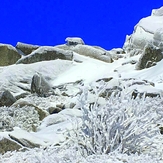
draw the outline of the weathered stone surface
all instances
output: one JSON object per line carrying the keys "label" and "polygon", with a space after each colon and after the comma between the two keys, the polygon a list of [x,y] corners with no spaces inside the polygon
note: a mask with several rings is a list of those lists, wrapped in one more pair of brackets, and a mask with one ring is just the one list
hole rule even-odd
{"label": "weathered stone surface", "polygon": [[18,42],[16,46],[16,48],[20,50],[22,52],[23,52],[24,55],[27,55],[31,53],[35,50],[39,48],[39,46],[37,45],[33,45],[24,43]]}
{"label": "weathered stone surface", "polygon": [[114,62],[113,61],[110,54],[108,52],[101,49],[95,48],[91,46],[87,45],[76,45],[72,50],[77,53],[81,55],[82,55],[94,58],[108,63]]}
{"label": "weathered stone surface", "polygon": [[68,37],[64,40],[67,41],[67,45],[70,45],[68,46],[73,45],[78,45],[79,44],[84,45],[85,44],[83,40],[81,38],[77,37]]}
{"label": "weathered stone surface", "polygon": [[70,51],[68,51],[54,47],[48,46],[43,46],[41,47],[40,47],[36,50],[31,53],[31,54],[24,57],[20,59],[15,63],[20,64],[20,63],[27,64],[43,61],[52,60],[60,59],[67,60],[72,60],[73,58],[73,53]]}
{"label": "weathered stone surface", "polygon": [[0,106],[11,106],[15,101],[16,103],[16,98],[7,90],[3,90],[5,91],[1,91],[0,94]]}
{"label": "weathered stone surface", "polygon": [[145,49],[138,62],[136,66],[136,69],[139,70],[146,68],[148,68],[152,66],[156,65],[156,63],[162,60],[163,56],[161,49],[159,49],[150,44],[148,44],[145,48]]}
{"label": "weathered stone surface", "polygon": [[38,73],[34,75],[32,79],[31,88],[31,93],[35,93],[39,96],[42,97],[46,97],[52,94],[54,94],[53,90],[49,84],[46,80],[41,74]]}
{"label": "weathered stone surface", "polygon": [[16,48],[13,47],[13,46],[6,44],[0,44],[0,66],[5,66],[14,64],[18,61],[17,60],[21,58],[21,55],[17,52]]}
{"label": "weathered stone surface", "polygon": [[0,141],[0,154],[3,154],[9,151],[17,151],[23,147],[19,144],[15,142],[10,139],[5,138],[1,138]]}

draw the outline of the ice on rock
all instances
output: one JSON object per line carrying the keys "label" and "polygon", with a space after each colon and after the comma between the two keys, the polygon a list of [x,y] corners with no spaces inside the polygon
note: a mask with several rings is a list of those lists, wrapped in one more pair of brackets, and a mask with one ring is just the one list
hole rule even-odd
{"label": "ice on rock", "polygon": [[160,34],[160,29],[163,28],[163,7],[161,7],[161,8],[153,10],[151,16],[146,17],[141,19],[136,26],[135,25],[134,31],[132,35],[126,37],[126,42],[125,40],[124,47],[125,51],[129,52],[135,48],[136,49],[138,49],[143,50],[146,45],[153,42],[153,37],[155,41],[156,39],[156,44],[158,44],[157,42],[163,37],[158,35]]}

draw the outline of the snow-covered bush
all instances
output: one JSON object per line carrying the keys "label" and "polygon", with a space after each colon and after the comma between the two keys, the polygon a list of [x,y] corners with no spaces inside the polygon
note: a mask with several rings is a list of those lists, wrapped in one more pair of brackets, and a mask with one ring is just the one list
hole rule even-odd
{"label": "snow-covered bush", "polygon": [[1,111],[0,118],[0,131],[9,131],[13,130],[13,127],[19,127],[27,131],[35,131],[36,127],[38,127],[40,123],[39,121],[39,117],[38,113],[35,109],[34,107],[25,106],[21,108],[17,107],[12,107],[13,106],[9,107],[0,107],[0,113]]}
{"label": "snow-covered bush", "polygon": [[[162,137],[158,126],[163,123],[163,112],[161,99],[157,98],[141,98],[132,99],[131,97],[121,93],[121,95],[115,96],[111,96],[106,105],[104,106],[100,106],[96,103],[93,105],[88,105],[87,92],[86,92],[81,95],[80,102],[82,106],[83,116],[82,120],[83,124],[81,128],[76,132],[77,138],[77,142],[79,149],[83,155],[102,154],[107,154],[111,152],[117,151],[121,153],[131,154],[132,153],[139,153],[137,154],[147,153],[151,155],[157,155],[161,156],[162,151],[161,150],[161,141],[160,137]],[[95,91],[98,97],[99,92]]]}
{"label": "snow-covered bush", "polygon": [[129,155],[116,152],[109,153],[108,155],[92,155],[87,157],[83,157],[74,147],[66,148],[66,145],[64,148],[49,147],[45,149],[30,149],[29,151],[23,152],[8,152],[3,155],[0,154],[0,162],[7,163],[100,163],[142,163],[146,162],[151,163],[162,163],[162,160],[158,160],[160,159],[156,157],[152,157],[151,156],[142,154],[143,155],[133,154]]}

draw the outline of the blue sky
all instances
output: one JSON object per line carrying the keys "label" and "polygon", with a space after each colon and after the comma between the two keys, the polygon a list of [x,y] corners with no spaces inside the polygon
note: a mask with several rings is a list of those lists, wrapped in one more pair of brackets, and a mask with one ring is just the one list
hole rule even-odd
{"label": "blue sky", "polygon": [[1,2],[0,9],[1,24],[0,29],[0,42],[5,43],[12,44],[14,47],[18,41],[32,44],[43,45],[56,45],[65,43],[65,37],[82,37],[86,44],[93,45],[97,45],[109,50],[115,47],[122,47],[125,40],[126,34],[132,34],[134,27],[142,17],[150,16],[152,9],[161,7],[163,4],[160,0],[157,3],[157,0],[153,1],[134,1],[128,0],[124,1],[94,0],[39,0],[21,0],[13,1],[15,0],[5,1],[5,0]]}

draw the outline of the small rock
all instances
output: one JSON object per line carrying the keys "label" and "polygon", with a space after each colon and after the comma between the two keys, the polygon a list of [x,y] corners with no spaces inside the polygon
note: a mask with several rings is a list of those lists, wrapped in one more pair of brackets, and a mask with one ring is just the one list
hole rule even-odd
{"label": "small rock", "polygon": [[105,81],[103,82],[108,82],[114,78],[112,77],[108,77],[110,78],[105,78],[99,79],[95,82]]}
{"label": "small rock", "polygon": [[39,96],[42,97],[46,97],[52,95],[54,93],[50,85],[49,84],[41,74],[38,73],[34,75],[32,79],[31,88],[31,93],[35,93]]}
{"label": "small rock", "polygon": [[76,104],[71,102],[69,106],[70,108],[74,108]]}
{"label": "small rock", "polygon": [[11,152],[12,151],[17,151],[22,148],[22,146],[14,141],[10,140],[12,139],[3,138],[1,139],[0,140],[0,154],[4,154],[9,151]]}
{"label": "small rock", "polygon": [[50,107],[48,108],[49,114],[52,114],[59,113],[62,109],[58,107]]}
{"label": "small rock", "polygon": [[67,41],[67,45],[71,46],[69,45],[75,45],[79,44],[84,45],[85,44],[83,40],[81,38],[77,37],[68,37],[64,40]]}
{"label": "small rock", "polygon": [[3,106],[11,106],[15,101],[16,103],[16,98],[7,90],[0,92],[0,107]]}

